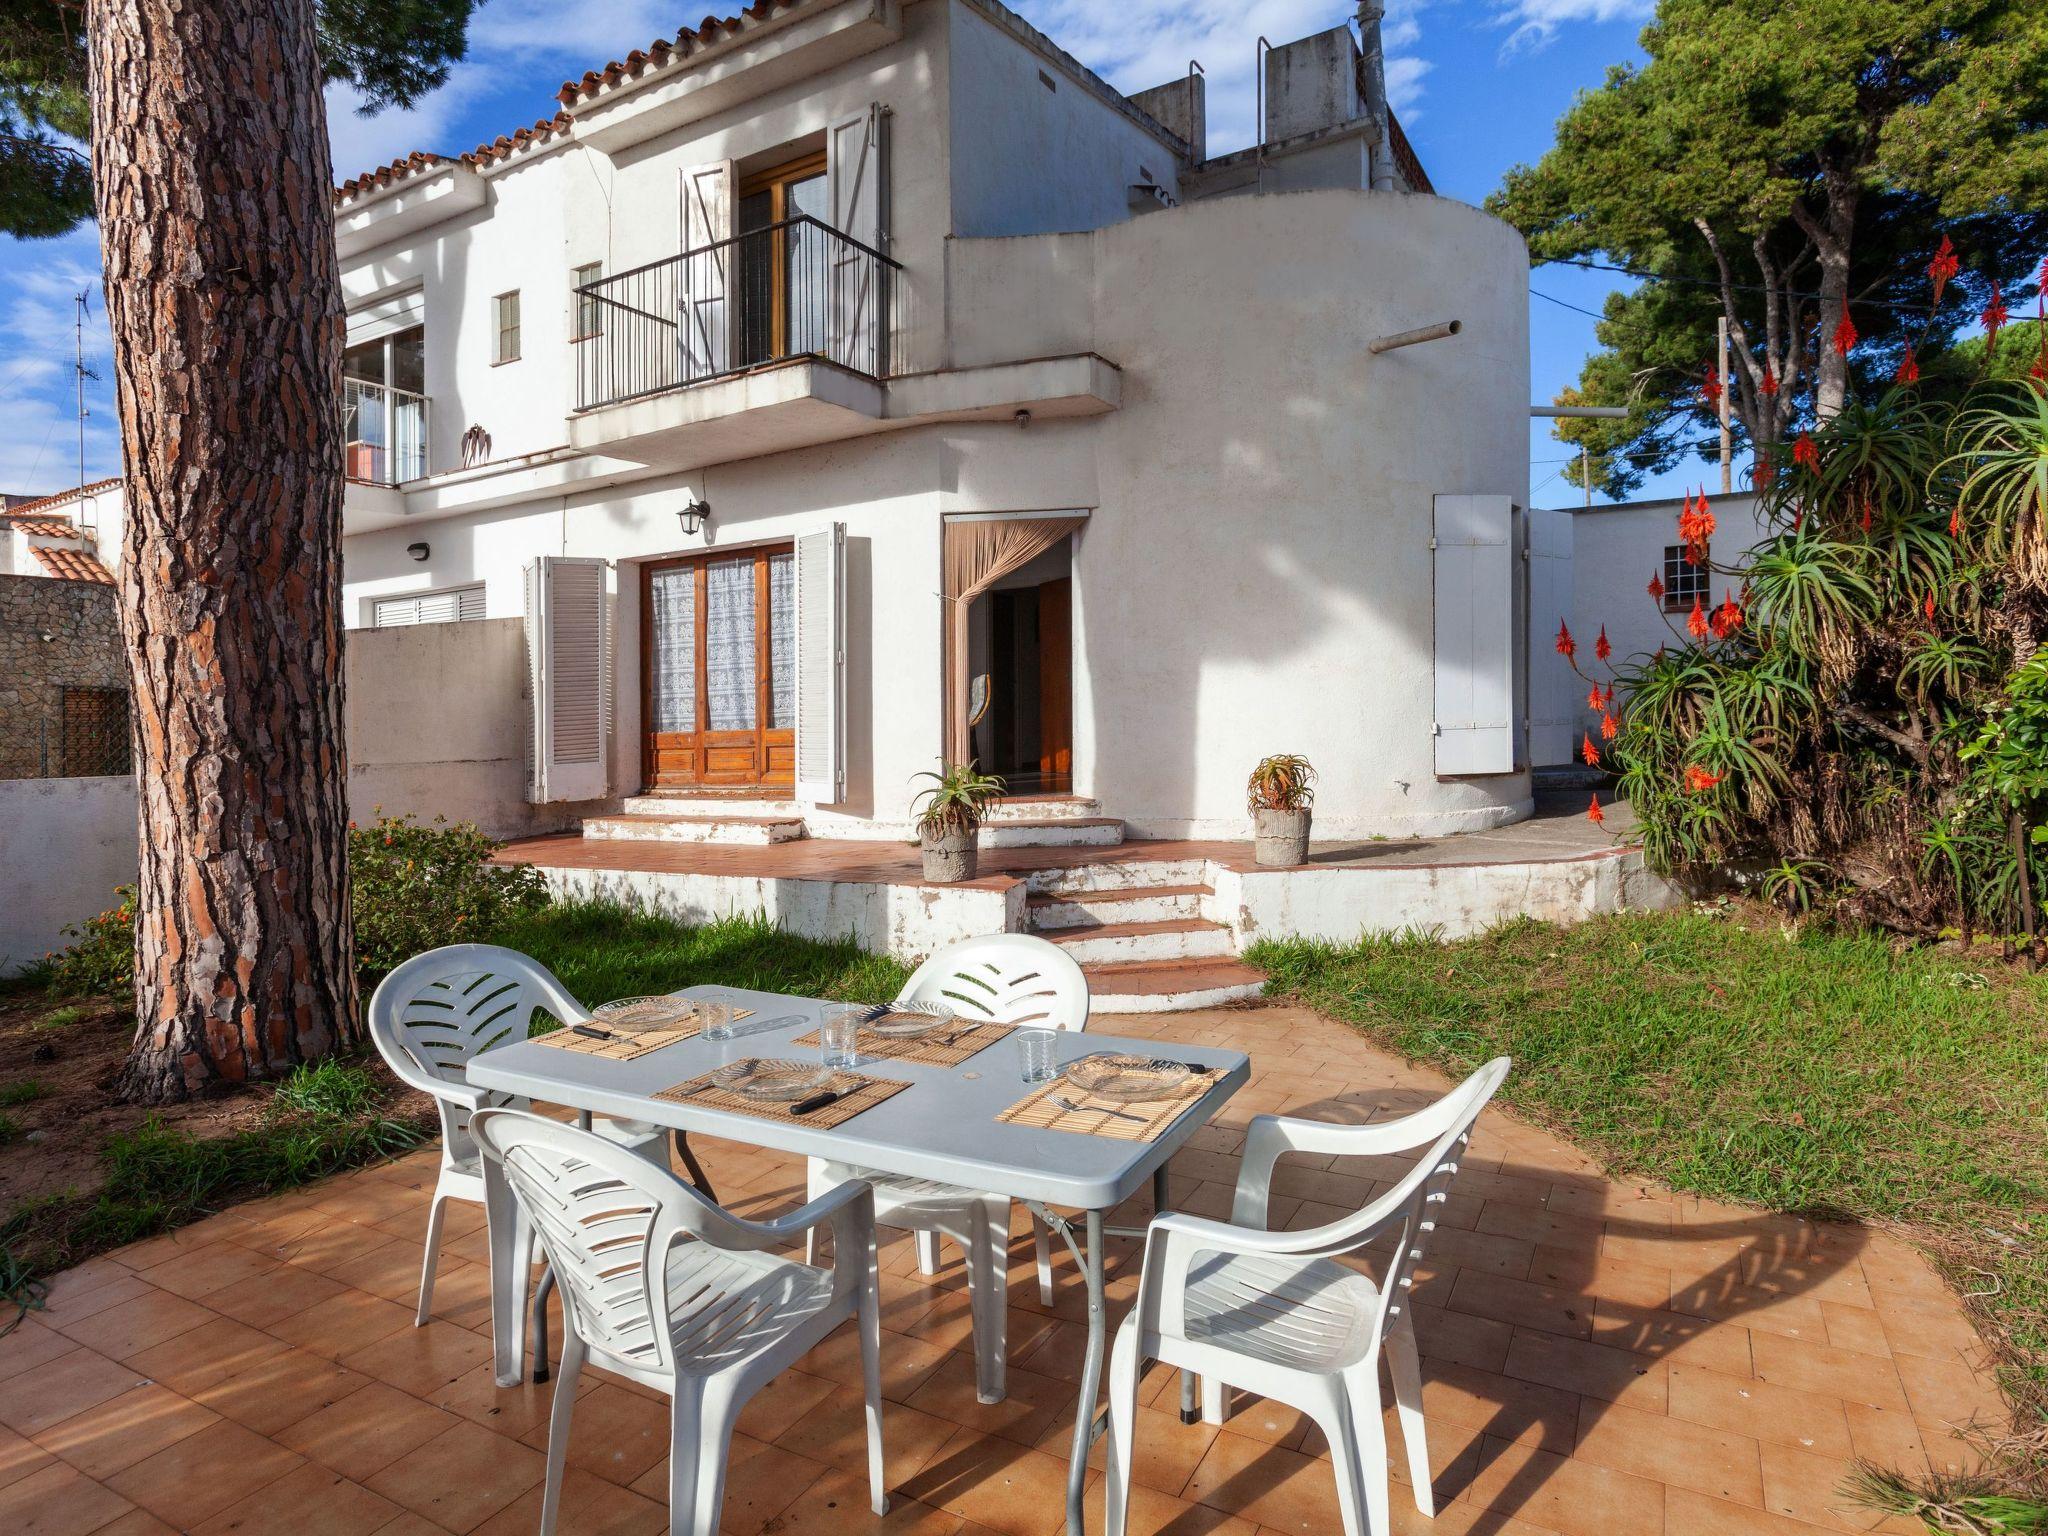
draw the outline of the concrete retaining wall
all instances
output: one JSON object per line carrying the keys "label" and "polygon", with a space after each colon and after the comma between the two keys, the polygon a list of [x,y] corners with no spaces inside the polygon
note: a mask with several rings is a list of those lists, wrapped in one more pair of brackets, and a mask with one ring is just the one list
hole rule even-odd
{"label": "concrete retaining wall", "polygon": [[136,803],[133,781],[126,777],[20,779],[0,781],[0,974],[10,974],[65,944],[61,929],[114,906],[114,888],[137,878]]}

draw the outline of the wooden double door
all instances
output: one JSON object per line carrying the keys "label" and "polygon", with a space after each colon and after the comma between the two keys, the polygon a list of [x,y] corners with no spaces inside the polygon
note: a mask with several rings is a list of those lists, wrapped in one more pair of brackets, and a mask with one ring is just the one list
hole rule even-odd
{"label": "wooden double door", "polygon": [[795,670],[794,553],[788,544],[655,561],[642,567],[644,782],[649,790],[792,788],[794,782]]}

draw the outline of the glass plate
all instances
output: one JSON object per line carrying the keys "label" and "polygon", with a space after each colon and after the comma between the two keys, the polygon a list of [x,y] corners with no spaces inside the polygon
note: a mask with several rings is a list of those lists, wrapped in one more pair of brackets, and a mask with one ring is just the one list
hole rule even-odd
{"label": "glass plate", "polygon": [[919,1002],[906,1002],[892,1005],[888,1012],[861,1026],[863,1030],[883,1039],[915,1039],[954,1024],[957,1015],[953,1009],[943,1004]]}
{"label": "glass plate", "polygon": [[713,1086],[745,1098],[761,1102],[792,1102],[809,1097],[829,1085],[835,1073],[817,1063],[782,1059],[763,1059],[747,1058],[720,1068],[712,1074]]}
{"label": "glass plate", "polygon": [[600,1005],[593,1010],[594,1019],[602,1026],[622,1034],[636,1034],[677,1027],[687,1023],[695,1016],[695,1006],[690,1000],[663,995],[619,998]]}
{"label": "glass plate", "polygon": [[1136,1102],[1166,1098],[1178,1092],[1192,1075],[1187,1064],[1124,1053],[1097,1053],[1067,1064],[1061,1073],[1068,1082],[1090,1096],[1115,1102]]}

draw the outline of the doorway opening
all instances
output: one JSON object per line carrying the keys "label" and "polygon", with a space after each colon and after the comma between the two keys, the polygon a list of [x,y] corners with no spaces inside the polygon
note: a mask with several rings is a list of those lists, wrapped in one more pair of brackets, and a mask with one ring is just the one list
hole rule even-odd
{"label": "doorway opening", "polygon": [[789,790],[794,784],[794,554],[787,545],[654,561],[642,567],[643,782],[655,792]]}
{"label": "doorway opening", "polygon": [[969,716],[972,753],[984,771],[1003,776],[1012,796],[1067,795],[1073,791],[1072,673],[1072,559],[1069,540],[1064,539],[975,598],[969,614]]}

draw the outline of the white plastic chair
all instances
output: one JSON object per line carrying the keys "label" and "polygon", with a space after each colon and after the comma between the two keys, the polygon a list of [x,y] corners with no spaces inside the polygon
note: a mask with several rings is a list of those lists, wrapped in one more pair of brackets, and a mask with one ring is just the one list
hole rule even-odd
{"label": "white plastic chair", "polygon": [[[1311,1417],[1328,1437],[1346,1536],[1385,1536],[1391,1524],[1378,1363],[1384,1344],[1417,1507],[1430,1518],[1435,1509],[1423,1422],[1419,1360],[1409,1299],[1413,1277],[1478,1115],[1508,1074],[1510,1060],[1492,1060],[1433,1106],[1393,1122],[1352,1127],[1263,1115],[1251,1121],[1229,1224],[1177,1213],[1156,1217],[1148,1230],[1137,1302],[1119,1330],[1110,1358],[1105,1536],[1125,1536],[1138,1382],[1144,1360],[1156,1360],[1202,1377],[1204,1418],[1221,1423],[1226,1384],[1286,1403]],[[1396,1187],[1350,1217],[1296,1233],[1266,1231],[1273,1166],[1284,1152],[1370,1156],[1410,1151],[1428,1149]],[[1335,1260],[1388,1233],[1397,1235],[1382,1283]]]}
{"label": "white plastic chair", "polygon": [[[952,1238],[966,1258],[976,1357],[977,1395],[982,1402],[999,1402],[1005,1394],[1007,1259],[1012,1204],[1007,1196],[986,1194],[934,1181],[883,1173],[814,1158],[809,1163],[808,1190],[811,1197],[847,1178],[865,1179],[875,1190],[878,1225],[914,1232],[921,1272],[937,1272],[939,1236]],[[965,1019],[1039,1028],[1085,1030],[1089,1014],[1089,989],[1078,964],[1058,947],[1033,935],[1008,933],[963,941],[928,958],[909,978],[897,1000],[945,1003]],[[1040,1296],[1046,1305],[1052,1304],[1050,1236],[1034,1215],[1033,1228]],[[807,1257],[815,1261],[815,1243],[807,1245]]]}
{"label": "white plastic chair", "polygon": [[[879,1372],[879,1317],[872,1196],[865,1184],[849,1181],[779,1220],[762,1223],[734,1217],[673,1175],[592,1133],[533,1114],[485,1109],[470,1124],[483,1155],[500,1170],[526,1220],[535,1230],[564,1297],[565,1336],[551,1410],[540,1536],[555,1530],[578,1380],[586,1361],[671,1396],[670,1536],[717,1536],[731,1433],[745,1402],[849,1319],[857,1319],[863,1372],[872,1510],[886,1514]],[[827,1223],[833,1231],[835,1261],[829,1273],[767,1251]]]}
{"label": "white plastic chair", "polygon": [[[591,1017],[546,968],[522,953],[494,945],[464,944],[437,948],[404,962],[379,984],[368,1009],[369,1033],[381,1056],[402,1081],[435,1099],[442,1127],[441,1167],[430,1210],[416,1320],[421,1327],[429,1318],[447,1200],[485,1201],[479,1153],[469,1129],[472,1114],[487,1107],[528,1107],[523,1100],[473,1087],[464,1072],[471,1058],[501,1043],[525,1039],[536,1008],[544,1009],[567,1026]],[[594,1130],[667,1169],[665,1131],[642,1121],[600,1119]]]}

